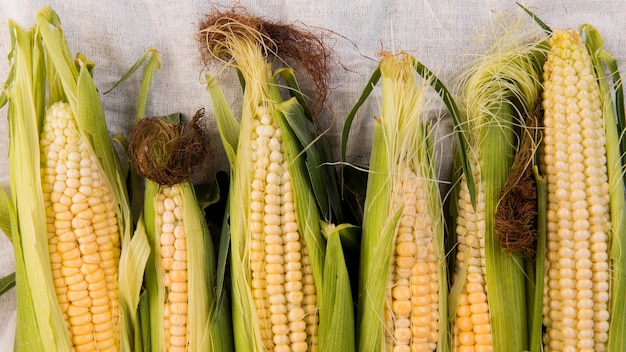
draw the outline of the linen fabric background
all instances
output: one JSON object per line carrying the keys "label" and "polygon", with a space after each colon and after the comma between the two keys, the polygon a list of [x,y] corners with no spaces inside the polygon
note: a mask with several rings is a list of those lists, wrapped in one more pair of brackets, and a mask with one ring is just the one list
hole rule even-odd
{"label": "linen fabric background", "polygon": [[[468,61],[486,47],[483,39],[497,37],[503,28],[492,23],[505,14],[526,17],[513,1],[487,0],[360,0],[356,1],[328,0],[307,1],[295,0],[241,0],[237,2],[251,14],[275,21],[297,24],[321,35],[334,52],[330,99],[323,115],[338,161],[341,130],[345,117],[358,99],[378,61],[377,55],[381,50],[404,51],[414,55],[449,85]],[[97,87],[102,92],[110,89],[149,47],[157,49],[162,57],[162,68],[155,74],[145,115],[153,116],[181,112],[188,120],[199,108],[205,108],[210,118],[208,123],[211,157],[200,178],[210,181],[217,170],[227,170],[228,165],[213,118],[210,99],[203,80],[202,65],[195,36],[198,24],[206,13],[215,8],[223,10],[233,5],[231,1],[183,0],[107,0],[2,0],[0,5],[0,81],[5,82],[9,67],[6,57],[11,47],[6,23],[11,18],[24,28],[35,24],[35,14],[42,6],[49,5],[59,14],[72,53],[83,53],[96,64],[94,74]],[[564,27],[577,28],[585,22],[596,26],[605,38],[607,50],[618,58],[620,66],[626,66],[626,0],[564,0],[542,1],[527,0],[521,2],[553,28]],[[101,96],[110,134],[122,133],[127,136],[132,126],[140,84],[140,73],[111,92]],[[375,89],[369,100],[361,109],[355,120],[348,150],[348,162],[367,165],[374,121],[380,106],[380,89]],[[448,180],[455,139],[450,135],[451,125],[449,118],[443,118],[436,132],[441,181],[444,189]],[[15,328],[15,288],[0,298],[0,348],[11,346]],[[9,186],[8,127],[5,107],[0,112],[0,185],[7,191]],[[228,70],[219,76],[221,85],[236,114],[241,93],[235,75]],[[0,235],[0,278],[14,271],[12,247],[4,235]],[[443,106],[435,99],[435,107],[428,117],[436,116]],[[210,72],[217,72],[220,67],[210,66]]]}

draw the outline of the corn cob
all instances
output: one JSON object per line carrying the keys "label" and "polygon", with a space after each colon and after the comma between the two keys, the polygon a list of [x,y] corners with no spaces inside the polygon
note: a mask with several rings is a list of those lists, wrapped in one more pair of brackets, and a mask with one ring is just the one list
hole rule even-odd
{"label": "corn cob", "polygon": [[427,80],[418,83],[414,58],[406,54],[394,56],[385,52],[379,66],[382,85],[382,115],[376,123],[365,204],[361,253],[360,302],[362,313],[359,319],[359,351],[444,351],[448,350],[446,311],[447,291],[443,246],[443,215],[436,177],[429,124],[422,117],[426,102]]}
{"label": "corn cob", "polygon": [[231,351],[230,326],[226,310],[227,304],[217,302],[215,287],[216,268],[214,251],[210,234],[190,180],[194,173],[206,159],[208,146],[202,126],[204,114],[201,109],[186,128],[181,124],[179,114],[154,118],[145,118],[138,121],[132,132],[129,144],[129,153],[138,174],[145,177],[144,207],[140,221],[144,227],[135,234],[146,236],[152,248],[145,279],[150,305],[151,351]]}
{"label": "corn cob", "polygon": [[188,331],[187,322],[189,289],[187,269],[187,255],[186,234],[182,214],[182,199],[178,187],[161,187],[157,193],[156,204],[156,224],[161,227],[155,236],[160,245],[158,251],[164,272],[163,281],[165,290],[164,309],[164,330],[165,350],[175,352],[185,351],[188,344]]}
{"label": "corn cob", "polygon": [[220,344],[229,338],[219,339],[231,333],[223,312],[215,323],[210,320],[211,312],[217,309],[217,303],[213,295],[214,277],[215,267],[211,240],[192,188],[188,182],[170,186],[161,185],[150,180],[146,184],[146,198],[144,219],[148,236],[155,253],[150,258],[146,278],[151,305],[151,325],[152,351],[229,351],[228,343]]}
{"label": "corn cob", "polygon": [[251,156],[248,163],[250,192],[249,196],[250,212],[245,218],[249,219],[248,228],[249,244],[244,247],[249,248],[249,271],[251,293],[259,323],[259,332],[265,349],[274,349],[278,351],[290,348],[296,351],[316,350],[318,326],[317,307],[317,293],[311,257],[298,222],[296,197],[282,140],[282,131],[262,106],[251,123],[254,127],[249,151],[240,151],[241,155]]}
{"label": "corn cob", "polygon": [[466,75],[462,76],[465,119],[459,128],[467,136],[469,149],[459,151],[466,154],[471,166],[470,172],[475,184],[473,198],[465,180],[466,174],[460,176],[455,211],[456,253],[450,297],[453,349],[460,351],[498,351],[503,350],[520,351],[528,348],[525,285],[522,259],[515,255],[504,252],[495,231],[494,216],[513,158],[519,138],[516,134],[516,125],[522,125],[526,115],[532,113],[539,94],[541,48],[535,43],[520,43],[520,38],[509,34],[501,38],[483,57],[471,63]]}
{"label": "corn cob", "polygon": [[[257,351],[269,350],[282,351],[316,351],[318,343],[318,315],[324,242],[319,229],[319,215],[304,175],[302,159],[295,159],[297,141],[275,105],[282,101],[271,71],[271,63],[266,60],[262,35],[239,18],[224,16],[205,29],[209,51],[218,57],[225,55],[232,58],[245,81],[244,100],[239,138],[230,146],[235,146],[236,156],[231,156],[232,177],[229,200],[232,255],[231,270],[233,281],[233,312],[235,343],[238,350]],[[227,138],[220,120],[218,121],[223,139]]]}
{"label": "corn cob", "polygon": [[544,338],[546,347],[551,351],[606,351],[608,338],[609,317],[610,280],[608,250],[611,225],[609,214],[609,187],[607,173],[605,137],[599,91],[591,66],[591,61],[578,33],[572,30],[554,30],[550,40],[550,51],[544,67],[544,86],[543,99],[545,134],[543,149],[543,168],[546,176],[548,196],[546,274],[544,288],[544,324],[547,329]]}
{"label": "corn cob", "polygon": [[280,130],[263,108],[258,111],[257,120],[253,120],[252,125],[258,124],[253,138],[251,153],[255,153],[259,158],[252,157],[254,174],[252,180],[250,224],[251,232],[250,256],[251,282],[255,304],[262,328],[261,333],[266,348],[284,349],[288,346],[297,351],[306,351],[308,346],[314,347],[317,342],[316,293],[310,261],[306,247],[301,241],[295,210],[294,197]]}
{"label": "corn cob", "polygon": [[6,85],[9,108],[12,207],[11,212],[11,235],[16,261],[18,296],[18,330],[16,340],[17,348],[32,351],[99,351],[131,350],[132,346],[141,348],[136,311],[141,281],[136,280],[141,274],[148,252],[147,242],[130,239],[131,224],[123,174],[106,128],[103,111],[90,72],[92,65],[82,54],[73,62],[60,27],[60,20],[51,8],[45,7],[37,15],[37,26],[32,30],[25,30],[11,22],[12,46],[12,71]]}

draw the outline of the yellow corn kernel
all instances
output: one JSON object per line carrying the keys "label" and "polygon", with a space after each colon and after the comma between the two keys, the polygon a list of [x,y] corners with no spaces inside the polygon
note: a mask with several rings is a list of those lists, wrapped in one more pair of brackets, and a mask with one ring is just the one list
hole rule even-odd
{"label": "yellow corn kernel", "polygon": [[292,187],[280,130],[269,114],[266,107],[259,107],[257,113],[252,121],[251,168],[253,175],[250,210],[251,228],[250,263],[253,292],[260,328],[262,341],[265,348],[279,350],[289,348],[295,350],[308,350],[314,348],[316,328],[311,327],[317,324],[315,290],[308,257],[300,235],[296,218]]}
{"label": "yellow corn kernel", "polygon": [[477,199],[476,210],[472,207],[466,183],[463,178],[459,194],[457,223],[456,228],[458,245],[453,280],[460,275],[460,271],[467,270],[467,275],[459,299],[459,305],[453,325],[453,340],[455,348],[461,350],[476,346],[485,341],[491,341],[491,335],[487,289],[486,284],[486,268],[484,244],[485,228],[484,198],[481,191],[483,187],[481,183],[477,183]]}
{"label": "yellow corn kernel", "polygon": [[385,326],[389,327],[387,334],[387,345],[395,351],[413,350],[434,351],[437,347],[439,322],[439,292],[437,265],[431,215],[424,197],[427,193],[425,183],[409,167],[400,168],[396,189],[392,191],[391,211],[400,204],[404,206],[396,236],[395,250],[390,267],[388,301]]}
{"label": "yellow corn kernel", "polygon": [[[104,288],[107,282],[117,283],[117,264],[119,260],[119,233],[115,231],[107,231],[98,236],[93,236],[92,232],[95,227],[118,223],[114,213],[101,217],[96,217],[99,207],[112,207],[110,197],[93,197],[94,188],[102,195],[108,195],[109,191],[101,180],[97,162],[86,143],[80,139],[70,106],[65,103],[55,103],[49,109],[45,117],[41,141],[42,164],[47,166],[41,169],[43,188],[50,192],[44,197],[48,224],[55,224],[48,227],[48,237],[50,252],[60,255],[61,270],[53,270],[53,276],[59,302],[69,304],[63,306],[75,350],[91,350],[95,348],[103,348],[93,331],[83,331],[81,327],[94,326],[89,322],[105,319],[113,321],[108,332],[118,340],[117,327],[118,314],[117,307],[117,286],[113,285],[108,289]],[[100,264],[103,257],[112,260],[112,270],[106,270]],[[106,243],[116,250],[103,249],[102,243]],[[51,256],[51,264],[55,263],[58,257]],[[92,171],[85,177],[83,169]],[[103,300],[95,300],[103,295],[107,298]],[[113,347],[120,345],[115,339]],[[64,268],[74,268],[77,270],[64,270]]]}

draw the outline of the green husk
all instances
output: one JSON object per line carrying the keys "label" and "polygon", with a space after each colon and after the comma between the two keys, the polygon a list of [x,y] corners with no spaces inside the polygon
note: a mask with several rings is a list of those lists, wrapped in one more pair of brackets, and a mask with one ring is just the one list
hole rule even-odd
{"label": "green husk", "polygon": [[0,296],[1,296],[5,293],[10,290],[14,287],[16,283],[15,272],[14,272],[4,277],[0,278]]}
{"label": "green husk", "polygon": [[[295,109],[300,117],[295,119],[287,119],[299,140],[302,146],[315,146],[306,148],[307,157],[306,166],[322,217],[327,221],[335,223],[344,223],[348,220],[343,208],[339,187],[337,171],[333,164],[325,164],[333,161],[333,153],[329,138],[322,129],[319,119],[314,117],[302,92],[296,78],[294,70],[290,68],[282,68],[274,72],[283,78],[287,85],[289,94],[295,99],[288,100],[284,103]],[[315,135],[310,133],[306,124],[307,120],[315,126]],[[303,128],[296,128],[299,124]]]}
{"label": "green husk", "polygon": [[[26,30],[10,20],[9,27],[12,47],[9,56],[13,74],[6,83],[5,91],[8,103],[10,176],[11,180],[11,204],[9,216],[11,225],[16,271],[17,301],[17,322],[16,349],[28,348],[34,351],[43,351],[45,345],[61,350],[70,351],[69,333],[63,329],[54,329],[54,325],[63,326],[64,321],[56,299],[56,295],[52,281],[51,272],[47,248],[47,240],[45,224],[45,214],[39,172],[39,148],[34,147],[39,145],[39,131],[43,118],[45,102],[43,96],[45,77],[40,39],[34,30]],[[35,244],[44,241],[46,249]],[[28,188],[28,192],[18,191]]]}
{"label": "green husk", "polygon": [[535,268],[535,277],[528,280],[534,279],[534,289],[532,301],[528,303],[531,310],[529,313],[529,334],[530,342],[529,344],[531,352],[539,352],[543,351],[543,332],[542,328],[543,320],[543,304],[544,272],[545,261],[541,258],[545,258],[547,242],[546,233],[547,190],[545,180],[539,173],[538,167],[534,165],[533,170],[537,188],[537,203],[538,207],[537,216],[537,244]]}
{"label": "green husk", "polygon": [[11,241],[11,235],[12,231],[10,214],[12,210],[12,205],[10,197],[4,190],[0,189],[0,230],[6,235],[8,240]]}
{"label": "green husk", "polygon": [[355,323],[352,293],[350,285],[350,278],[346,263],[342,242],[342,238],[350,237],[357,228],[353,226],[345,224],[336,227],[327,223],[321,223],[322,231],[327,241],[324,268],[324,277],[332,279],[325,280],[322,295],[327,299],[326,303],[321,307],[327,310],[320,313],[320,336],[325,337],[320,340],[319,349],[325,351],[343,351],[347,352],[356,350],[355,329]]}

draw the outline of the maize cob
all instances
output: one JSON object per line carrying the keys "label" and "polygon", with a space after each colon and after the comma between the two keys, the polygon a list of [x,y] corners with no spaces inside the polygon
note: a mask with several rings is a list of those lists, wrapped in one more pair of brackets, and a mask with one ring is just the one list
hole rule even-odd
{"label": "maize cob", "polygon": [[90,73],[92,64],[80,55],[73,62],[60,27],[60,20],[51,8],[45,7],[37,15],[37,26],[29,32],[10,22],[12,38],[12,73],[7,81],[6,90],[9,106],[12,209],[11,227],[16,263],[18,294],[18,329],[16,341],[18,348],[31,351],[88,351],[97,350],[105,351],[129,350],[142,345],[136,343],[138,324],[136,312],[141,284],[133,275],[142,271],[148,252],[147,242],[130,239],[130,212],[121,167],[109,138],[100,101]]}
{"label": "maize cob", "polygon": [[[319,41],[311,35],[288,26],[268,22],[232,11],[226,14],[217,13],[210,16],[201,24],[202,52],[208,60],[222,60],[236,68],[244,88],[241,121],[237,122],[228,107],[225,98],[210,76],[208,80],[221,138],[231,165],[231,179],[229,195],[229,228],[231,236],[231,275],[233,283],[233,321],[236,349],[244,351],[284,351],[351,350],[354,343],[352,337],[337,341],[332,337],[350,335],[352,320],[346,316],[336,316],[332,304],[344,304],[351,293],[346,275],[343,280],[323,286],[323,271],[345,270],[345,263],[325,264],[325,240],[321,233],[319,209],[306,171],[304,156],[316,147],[305,143],[307,151],[303,152],[302,139],[307,133],[305,107],[298,98],[304,97],[297,87],[291,87],[294,98],[283,102],[275,74],[289,73],[289,69],[273,72],[268,55],[280,52],[311,65],[315,61],[309,52],[320,52]],[[333,295],[341,294],[324,299],[323,290]],[[323,70],[312,70],[313,74],[324,75]],[[341,329],[341,334],[330,330],[331,326]],[[286,81],[296,81],[291,75]],[[334,241],[333,249],[339,248]]]}
{"label": "maize cob", "polygon": [[129,145],[130,155],[137,172],[145,178],[144,210],[140,219],[144,229],[135,233],[146,236],[152,248],[146,272],[146,282],[150,305],[151,351],[230,351],[230,328],[224,304],[218,305],[214,290],[216,270],[214,252],[211,239],[193,188],[189,180],[196,169],[202,165],[207,156],[207,144],[200,123],[205,115],[200,110],[192,121],[189,129],[183,128],[178,114],[157,118],[140,119],[132,132]]}
{"label": "maize cob", "polygon": [[611,226],[609,214],[609,191],[605,137],[599,91],[591,66],[591,60],[577,31],[559,29],[554,31],[550,39],[550,51],[544,67],[544,86],[543,99],[545,135],[543,149],[543,166],[546,177],[548,194],[547,221],[547,250],[545,266],[544,303],[543,322],[547,329],[544,336],[545,347],[551,351],[607,351],[609,323],[610,275],[608,246]]}
{"label": "maize cob", "polygon": [[[443,215],[436,177],[430,130],[427,122],[422,120],[429,82],[425,80],[418,84],[413,58],[405,54],[396,56],[386,53],[379,65],[382,83],[382,114],[376,124],[365,205],[362,241],[360,303],[363,311],[359,321],[359,351],[444,351],[448,350],[446,310],[447,290],[443,241]],[[385,232],[385,227],[393,232]]]}
{"label": "maize cob", "polygon": [[470,172],[475,184],[473,201],[464,175],[460,176],[457,198],[453,203],[456,207],[456,253],[450,297],[453,349],[460,351],[522,351],[528,347],[525,286],[522,260],[518,256],[504,252],[496,234],[494,216],[519,139],[516,133],[516,125],[522,125],[526,115],[532,113],[535,103],[539,97],[541,50],[536,43],[520,43],[520,39],[509,35],[505,36],[491,48],[484,57],[471,63],[469,69],[461,79],[466,120],[459,127],[467,137],[469,149],[459,151],[466,154],[471,166]]}

